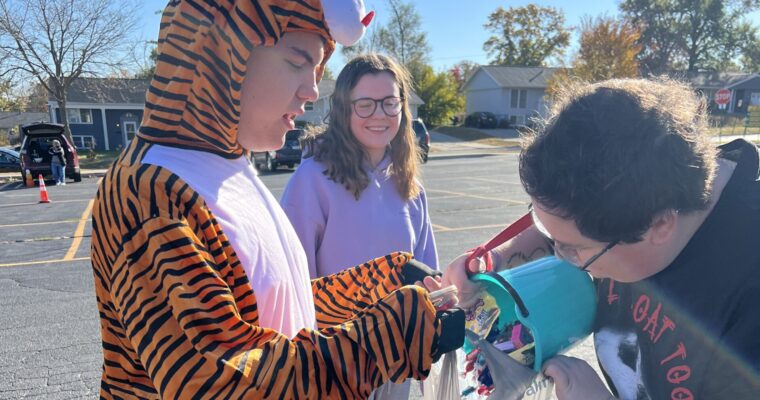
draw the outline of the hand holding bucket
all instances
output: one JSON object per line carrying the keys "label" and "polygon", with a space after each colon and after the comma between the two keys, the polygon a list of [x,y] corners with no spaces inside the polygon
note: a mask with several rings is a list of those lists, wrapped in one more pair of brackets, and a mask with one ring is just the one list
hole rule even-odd
{"label": "hand holding bucket", "polygon": [[586,337],[591,333],[596,306],[596,292],[590,276],[569,263],[552,256],[543,258],[499,273],[490,272],[474,275],[472,280],[481,284],[488,293],[494,297],[500,310],[499,328],[517,321],[530,330],[535,341],[535,361],[533,367],[534,371],[540,371],[543,362],[569,348]]}
{"label": "hand holding bucket", "polygon": [[[596,304],[596,293],[591,277],[586,273],[567,262],[552,256],[536,260],[517,267],[499,272],[494,272],[489,257],[485,258],[486,272],[470,276],[471,281],[480,285],[495,299],[500,312],[498,328],[502,328],[514,322],[519,322],[530,330],[535,340],[535,359],[533,367],[534,371],[540,371],[542,363],[560,352],[565,350],[591,333]],[[511,239],[532,225],[532,216],[528,213],[509,226],[484,245],[477,248],[468,256],[465,265],[469,265],[470,261],[486,255],[489,251]],[[471,347],[466,342],[464,350],[469,351]]]}

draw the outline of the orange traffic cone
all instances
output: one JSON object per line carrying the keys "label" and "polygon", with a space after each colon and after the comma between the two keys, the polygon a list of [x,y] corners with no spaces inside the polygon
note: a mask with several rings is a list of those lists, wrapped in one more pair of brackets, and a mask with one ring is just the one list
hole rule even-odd
{"label": "orange traffic cone", "polygon": [[49,203],[51,202],[48,196],[48,195],[44,181],[43,175],[39,174],[38,180],[39,182],[40,194],[40,198],[39,203]]}

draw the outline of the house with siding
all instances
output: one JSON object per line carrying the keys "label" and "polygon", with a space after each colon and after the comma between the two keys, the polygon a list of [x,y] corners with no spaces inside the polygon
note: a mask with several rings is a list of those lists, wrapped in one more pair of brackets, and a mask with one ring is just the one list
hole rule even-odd
{"label": "house with siding", "polygon": [[[688,83],[697,90],[703,93],[707,100],[710,111],[715,114],[746,114],[750,105],[756,106],[760,106],[760,74],[756,73],[724,72],[710,71],[696,71],[692,72],[673,72],[668,75],[673,78]],[[731,94],[730,100],[726,108],[721,110],[714,101],[715,93],[720,89],[728,89]]]}
{"label": "house with siding", "polygon": [[0,135],[8,137],[11,145],[14,145],[20,142],[21,138],[19,133],[21,132],[21,126],[38,122],[49,122],[49,115],[45,112],[23,112],[12,111],[8,112],[0,112]]}
{"label": "house with siding", "polygon": [[[94,146],[96,150],[110,150],[126,146],[139,130],[145,104],[145,97],[150,83],[150,79],[104,78],[79,78],[70,85],[67,94],[66,116],[68,120],[75,146],[79,148],[89,148]],[[317,100],[306,104],[304,114],[296,118],[298,126],[323,124],[330,110],[330,100],[335,88],[335,81],[326,79],[319,82],[319,96]],[[57,102],[52,96],[48,98],[49,120],[58,123],[63,122]],[[417,119],[417,108],[425,103],[413,92],[409,102],[413,117]]]}
{"label": "house with siding", "polygon": [[[120,146],[125,147],[138,131],[143,113],[146,92],[149,86],[150,80],[146,79],[104,78],[78,78],[72,82],[67,91],[66,117],[68,120],[75,146],[79,148],[86,148],[93,147],[98,150],[108,150],[115,149]],[[48,100],[50,120],[57,123],[64,123],[56,100],[51,96]]]}
{"label": "house with siding", "polygon": [[544,100],[545,91],[548,86],[549,78],[561,68],[534,67],[497,66],[479,66],[470,76],[463,87],[466,99],[466,114],[481,111],[488,111],[500,116],[508,118],[511,124],[518,125],[526,124],[529,117],[536,115],[543,115],[546,107]]}

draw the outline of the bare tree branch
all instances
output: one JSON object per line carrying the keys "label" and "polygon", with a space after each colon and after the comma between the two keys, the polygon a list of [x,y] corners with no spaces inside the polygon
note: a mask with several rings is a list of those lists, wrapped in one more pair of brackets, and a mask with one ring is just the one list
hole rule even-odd
{"label": "bare tree branch", "polygon": [[0,78],[20,75],[37,80],[58,102],[63,121],[66,126],[66,131],[70,136],[66,114],[66,91],[76,79],[85,75],[103,74],[118,69],[122,69],[131,42],[129,36],[137,28],[138,0],[0,0]]}

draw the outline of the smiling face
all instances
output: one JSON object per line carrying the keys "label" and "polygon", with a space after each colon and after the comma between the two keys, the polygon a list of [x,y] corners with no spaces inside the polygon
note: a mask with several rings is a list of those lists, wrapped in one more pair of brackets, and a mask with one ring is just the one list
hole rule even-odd
{"label": "smiling face", "polygon": [[[382,159],[388,146],[399,131],[401,116],[400,112],[393,116],[386,115],[381,104],[377,101],[375,111],[365,119],[356,114],[353,104],[351,108],[350,127],[351,132],[367,153],[373,166],[378,164]],[[368,74],[361,77],[350,93],[350,100],[367,99],[381,100],[390,97],[401,97],[400,90],[393,76],[385,71],[377,74]],[[384,109],[391,111],[388,103]]]}
{"label": "smiling face", "polygon": [[315,102],[318,96],[317,81],[317,71],[324,55],[324,46],[319,34],[304,32],[290,32],[283,35],[276,45],[271,47],[259,46],[252,49],[247,65],[247,72],[241,88],[240,120],[238,131],[238,142],[243,148],[253,151],[266,151],[280,149],[284,142],[284,136],[287,131],[294,128],[294,118],[304,112],[305,102]]}

